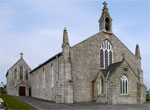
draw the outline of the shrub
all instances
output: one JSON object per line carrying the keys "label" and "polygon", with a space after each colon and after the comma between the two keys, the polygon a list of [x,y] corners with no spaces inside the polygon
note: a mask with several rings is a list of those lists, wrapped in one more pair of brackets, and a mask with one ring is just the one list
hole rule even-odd
{"label": "shrub", "polygon": [[150,97],[148,93],[146,96],[146,101],[150,101]]}
{"label": "shrub", "polygon": [[6,90],[4,88],[0,88],[0,93],[2,94],[6,94]]}

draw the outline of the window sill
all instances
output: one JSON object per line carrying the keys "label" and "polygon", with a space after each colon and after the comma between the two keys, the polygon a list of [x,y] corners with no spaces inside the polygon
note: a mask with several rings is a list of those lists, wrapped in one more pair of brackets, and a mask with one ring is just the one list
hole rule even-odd
{"label": "window sill", "polygon": [[104,94],[99,94],[98,97],[104,97],[106,95]]}
{"label": "window sill", "polygon": [[120,96],[127,97],[130,95],[128,94],[120,94]]}

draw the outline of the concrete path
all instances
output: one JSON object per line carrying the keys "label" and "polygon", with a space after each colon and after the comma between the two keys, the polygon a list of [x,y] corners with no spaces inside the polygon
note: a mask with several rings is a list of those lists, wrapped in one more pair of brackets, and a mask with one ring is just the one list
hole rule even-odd
{"label": "concrete path", "polygon": [[43,100],[30,97],[17,97],[26,103],[30,105],[39,110],[150,110],[150,102],[148,103],[142,104],[126,105],[109,105],[105,104],[93,103],[83,103],[67,104],[57,104],[53,102]]}

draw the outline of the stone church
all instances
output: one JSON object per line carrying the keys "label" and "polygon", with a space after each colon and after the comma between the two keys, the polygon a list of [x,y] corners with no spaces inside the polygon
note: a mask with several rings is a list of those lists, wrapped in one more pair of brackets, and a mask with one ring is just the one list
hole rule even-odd
{"label": "stone church", "polygon": [[30,68],[23,58],[23,53],[21,53],[21,58],[8,70],[6,75],[7,79],[7,93],[11,95],[20,96],[29,96],[30,94],[30,73],[31,69]]}
{"label": "stone church", "polygon": [[[143,72],[141,68],[141,58],[139,46],[137,44],[135,50],[135,55],[116,37],[112,31],[112,19],[109,13],[106,2],[104,2],[104,7],[103,7],[101,16],[99,20],[99,32],[95,34],[83,41],[71,47],[69,43],[68,37],[68,33],[65,27],[63,34],[62,52],[55,55],[31,71],[28,80],[31,79],[28,83],[23,77],[22,79],[22,73],[29,73],[30,69],[22,58],[8,71],[7,75],[7,86],[8,94],[18,95],[17,89],[23,85],[27,90],[31,89],[31,96],[33,97],[51,101],[58,103],[63,103],[86,102],[94,102],[112,104],[130,104],[145,103],[145,94],[146,88],[143,82]],[[20,73],[18,78],[15,77],[16,73]],[[28,72],[24,72],[27,68]],[[22,71],[21,67],[25,68]],[[14,80],[9,80],[14,77]],[[27,94],[28,95],[29,91],[28,90]],[[17,72],[14,70],[17,69]],[[20,66],[23,64],[24,66]]]}

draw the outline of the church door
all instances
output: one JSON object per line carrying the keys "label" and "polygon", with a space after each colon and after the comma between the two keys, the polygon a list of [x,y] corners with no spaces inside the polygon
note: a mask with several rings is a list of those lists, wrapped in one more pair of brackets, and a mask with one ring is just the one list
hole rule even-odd
{"label": "church door", "polygon": [[19,87],[19,96],[26,96],[26,94],[25,87]]}

